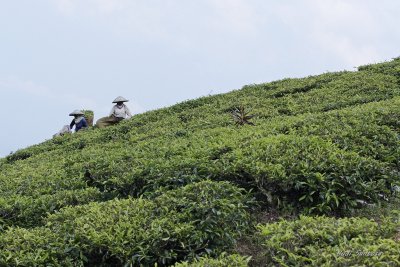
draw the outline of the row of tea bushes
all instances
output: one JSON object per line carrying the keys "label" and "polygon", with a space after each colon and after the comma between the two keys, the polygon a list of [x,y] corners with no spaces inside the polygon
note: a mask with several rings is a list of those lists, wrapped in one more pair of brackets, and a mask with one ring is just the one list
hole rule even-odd
{"label": "row of tea bushes", "polygon": [[174,267],[206,267],[204,266],[211,267],[221,267],[225,266],[236,267],[246,267],[248,266],[250,261],[250,257],[247,257],[235,254],[229,255],[225,253],[222,253],[218,258],[202,257],[191,262],[184,262],[174,265]]}
{"label": "row of tea bushes", "polygon": [[379,221],[375,221],[364,218],[343,218],[339,219],[326,217],[312,217],[302,216],[298,219],[293,221],[283,220],[279,222],[258,226],[260,242],[262,243],[264,256],[268,266],[372,266],[399,266],[400,262],[399,258],[400,248],[399,236],[400,218],[398,214],[394,217],[392,216],[384,218]]}
{"label": "row of tea bushes", "polygon": [[66,206],[72,206],[86,204],[92,202],[105,200],[104,194],[96,188],[88,188],[77,190],[63,190],[50,195],[43,195],[35,198],[15,195],[8,197],[0,197],[0,215],[2,219],[0,223],[4,226],[11,226],[34,227],[43,223],[43,219],[47,213],[52,213]]}
{"label": "row of tea bushes", "polygon": [[28,230],[16,227],[12,227],[0,233],[0,265],[13,266],[82,266],[89,263],[92,265],[135,266],[143,265],[150,266],[157,263],[161,266],[173,264],[178,261],[190,260],[202,255],[217,255],[232,247],[237,239],[250,228],[251,221],[247,210],[252,203],[252,199],[240,189],[226,182],[203,181],[172,191],[168,191],[151,200],[130,198],[122,200],[116,199],[110,201],[65,208],[58,212],[47,217],[45,226]]}
{"label": "row of tea bushes", "polygon": [[255,182],[259,190],[268,197],[269,202],[277,206],[285,204],[310,213],[328,214],[332,212],[341,212],[355,207],[362,201],[373,203],[378,203],[385,196],[391,195],[393,186],[399,182],[398,173],[393,173],[387,165],[375,160],[364,158],[353,152],[349,152],[339,149],[333,144],[317,137],[308,137],[285,135],[280,135],[247,142],[245,149],[233,150],[232,154],[225,154],[221,160],[221,164],[216,164],[214,172],[221,170],[225,171],[221,176],[226,177],[239,173]]}
{"label": "row of tea bushes", "polygon": [[396,57],[392,61],[375,64],[371,64],[358,67],[358,71],[362,72],[373,73],[379,73],[393,76],[397,78],[399,83],[400,83],[400,57]]}
{"label": "row of tea bushes", "polygon": [[297,79],[286,79],[263,84],[246,86],[241,90],[237,90],[230,93],[201,98],[180,103],[169,108],[165,108],[134,116],[128,123],[100,131],[95,130],[79,133],[80,140],[76,142],[71,134],[61,138],[56,138],[9,155],[5,160],[1,160],[0,164],[9,163],[29,158],[35,155],[59,149],[59,146],[67,145],[72,149],[81,149],[86,145],[102,142],[107,142],[116,138],[123,138],[129,131],[139,134],[144,131],[147,135],[162,134],[155,129],[161,128],[167,129],[176,126],[181,123],[186,127],[199,129],[205,127],[226,126],[230,124],[230,118],[229,113],[240,104],[250,107],[259,118],[271,118],[283,115],[296,115],[311,112],[323,112],[329,110],[341,109],[345,107],[393,98],[400,95],[398,79],[400,66],[400,59],[389,62],[360,67],[360,72],[349,72],[327,73],[320,75]]}

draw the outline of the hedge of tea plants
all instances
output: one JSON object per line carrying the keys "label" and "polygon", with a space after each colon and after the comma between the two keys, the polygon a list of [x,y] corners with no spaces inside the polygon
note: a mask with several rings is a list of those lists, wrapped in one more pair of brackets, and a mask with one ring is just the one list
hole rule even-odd
{"label": "hedge of tea plants", "polygon": [[365,218],[345,218],[339,219],[324,217],[312,217],[302,216],[297,220],[291,221],[283,220],[279,222],[258,226],[260,239],[264,247],[263,254],[266,259],[267,266],[400,266],[399,254],[400,250],[399,233],[400,223],[398,213],[395,218],[391,217],[382,218],[379,222]]}
{"label": "hedge of tea plants", "polygon": [[16,227],[10,227],[0,233],[0,266],[11,266],[82,266],[86,265],[119,266],[151,266],[157,263],[161,266],[169,265],[182,260],[190,260],[202,255],[214,256],[233,246],[236,239],[246,232],[250,226],[250,214],[246,211],[252,200],[246,192],[227,182],[202,181],[166,193],[151,200],[140,198],[115,199],[101,203],[95,202],[84,205],[66,207],[46,218],[43,226],[29,229]]}
{"label": "hedge of tea plants", "polygon": [[175,267],[205,267],[203,266],[212,267],[230,266],[237,267],[247,267],[249,263],[250,259],[250,258],[235,254],[231,255],[228,255],[224,253],[217,258],[216,259],[208,257],[202,257],[191,262],[182,262],[175,265]]}

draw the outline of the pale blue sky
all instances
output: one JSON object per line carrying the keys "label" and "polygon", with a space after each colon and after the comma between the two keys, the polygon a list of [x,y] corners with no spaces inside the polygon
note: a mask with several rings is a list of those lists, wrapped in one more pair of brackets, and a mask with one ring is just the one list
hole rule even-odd
{"label": "pale blue sky", "polygon": [[0,157],[16,150],[48,139],[70,120],[68,113],[75,109],[93,109],[97,118],[107,115],[112,106],[111,101],[120,95],[130,99],[129,106],[134,113],[168,106],[181,101],[240,88],[245,84],[266,82],[288,77],[301,77],[328,71],[353,70],[355,66],[388,60],[400,55],[400,0],[275,0],[48,0],[0,0],[0,92],[2,120],[0,135]]}

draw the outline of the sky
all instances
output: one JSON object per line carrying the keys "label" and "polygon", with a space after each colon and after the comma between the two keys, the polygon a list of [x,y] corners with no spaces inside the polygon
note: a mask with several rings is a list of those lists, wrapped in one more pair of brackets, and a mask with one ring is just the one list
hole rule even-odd
{"label": "sky", "polygon": [[2,120],[0,135],[0,158],[11,152],[49,139],[72,119],[67,115],[75,109],[89,109],[95,111],[95,119],[108,115],[114,99],[120,95],[130,100],[127,104],[134,114],[172,105],[185,100],[231,91],[247,84],[268,82],[290,77],[303,77],[332,71],[353,70],[360,65],[385,61],[400,56],[400,1],[394,0],[156,0],[0,0],[0,109]]}

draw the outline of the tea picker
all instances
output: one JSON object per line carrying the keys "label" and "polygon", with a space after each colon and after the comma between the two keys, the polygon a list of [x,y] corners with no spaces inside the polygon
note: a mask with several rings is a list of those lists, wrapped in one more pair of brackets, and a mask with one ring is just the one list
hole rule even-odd
{"label": "tea picker", "polygon": [[111,103],[113,103],[117,104],[113,106],[108,117],[104,117],[100,119],[96,122],[96,126],[100,128],[103,128],[116,124],[125,119],[130,119],[128,118],[132,117],[131,113],[128,107],[123,103],[130,101],[121,96],[119,96]]}
{"label": "tea picker", "polygon": [[74,110],[73,112],[68,115],[70,116],[74,116],[74,118],[71,122],[69,126],[71,130],[75,124],[75,132],[78,132],[79,130],[87,128],[88,126],[86,119],[84,118],[84,114],[82,111],[78,110]]}

